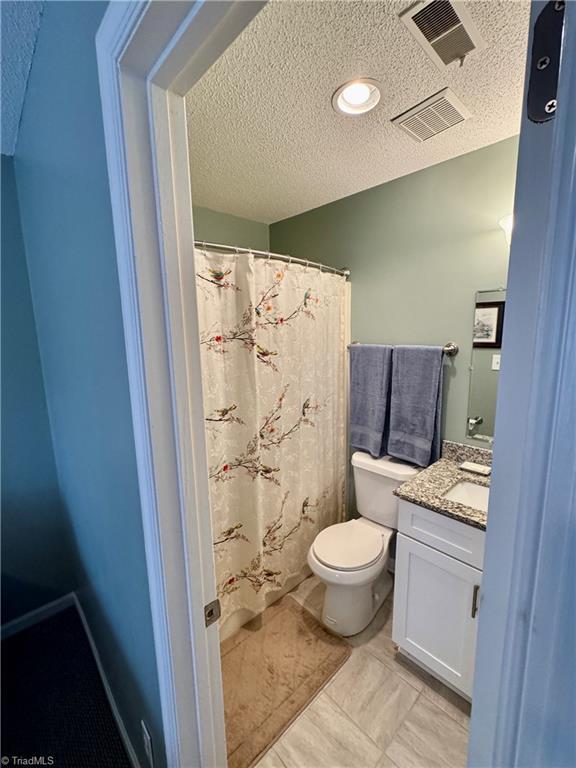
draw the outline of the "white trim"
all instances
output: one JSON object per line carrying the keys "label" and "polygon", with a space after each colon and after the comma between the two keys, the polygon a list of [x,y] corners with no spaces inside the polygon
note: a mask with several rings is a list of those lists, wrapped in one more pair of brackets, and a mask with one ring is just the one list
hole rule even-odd
{"label": "white trim", "polygon": [[111,3],[108,7],[96,39],[112,204],[130,389],[148,574],[162,709],[163,727],[169,765],[178,765],[178,736],[172,689],[172,652],[170,646],[167,611],[164,597],[166,590],[162,562],[159,525],[157,518],[157,492],[154,473],[143,354],[141,339],[137,274],[133,258],[134,245],[131,228],[129,191],[126,167],[127,162],[122,115],[122,101],[118,62],[128,30],[133,30],[145,7],[134,4]]}
{"label": "white trim", "polygon": [[46,604],[2,625],[1,630],[1,639],[4,640],[58,613],[75,604],[75,597],[73,591],[60,597],[51,602]]}
{"label": "white trim", "polygon": [[215,597],[201,385],[199,337],[197,333],[190,187],[184,95],[262,7],[263,3],[186,1],[175,3],[110,3],[98,32],[96,41],[133,419],[167,764],[174,768],[225,766],[226,755],[217,625],[204,628],[203,606]]}
{"label": "white trim", "polygon": [[95,642],[81,604],[76,593],[71,593],[72,601],[71,605],[75,605],[77,610],[87,637],[106,695],[123,743],[133,768],[140,768],[140,764],[126,729],[114,697],[111,687],[109,683]]}

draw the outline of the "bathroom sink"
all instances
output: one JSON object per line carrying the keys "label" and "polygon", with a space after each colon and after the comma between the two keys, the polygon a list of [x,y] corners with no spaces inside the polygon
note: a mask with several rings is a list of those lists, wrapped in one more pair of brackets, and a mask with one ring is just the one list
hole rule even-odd
{"label": "bathroom sink", "polygon": [[489,488],[467,481],[461,481],[444,494],[444,498],[457,502],[481,511],[487,512],[488,508],[489,494]]}

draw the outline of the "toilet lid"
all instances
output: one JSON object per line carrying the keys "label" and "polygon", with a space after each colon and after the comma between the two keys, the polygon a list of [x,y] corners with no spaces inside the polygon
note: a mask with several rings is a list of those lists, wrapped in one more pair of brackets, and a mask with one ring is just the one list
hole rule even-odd
{"label": "toilet lid", "polygon": [[382,555],[383,543],[382,535],[377,531],[356,521],[330,525],[318,534],[313,545],[314,555],[325,565],[340,570],[357,570],[370,566]]}

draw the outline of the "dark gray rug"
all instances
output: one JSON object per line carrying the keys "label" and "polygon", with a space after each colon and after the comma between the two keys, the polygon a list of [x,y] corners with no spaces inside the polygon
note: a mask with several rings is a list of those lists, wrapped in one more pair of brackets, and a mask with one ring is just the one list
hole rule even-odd
{"label": "dark gray rug", "polygon": [[10,760],[7,765],[15,764],[11,756],[45,758],[44,764],[60,768],[130,768],[130,763],[114,719],[83,625],[75,607],[71,607],[2,641],[2,757]]}

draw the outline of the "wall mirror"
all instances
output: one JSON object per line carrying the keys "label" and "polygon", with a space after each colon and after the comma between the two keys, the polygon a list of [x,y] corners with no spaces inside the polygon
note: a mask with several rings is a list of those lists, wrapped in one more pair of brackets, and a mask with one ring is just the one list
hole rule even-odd
{"label": "wall mirror", "polygon": [[496,403],[501,357],[502,334],[506,297],[506,288],[500,288],[493,290],[480,290],[475,295],[472,335],[472,352],[470,368],[470,378],[467,423],[466,434],[468,438],[489,443],[493,441]]}

